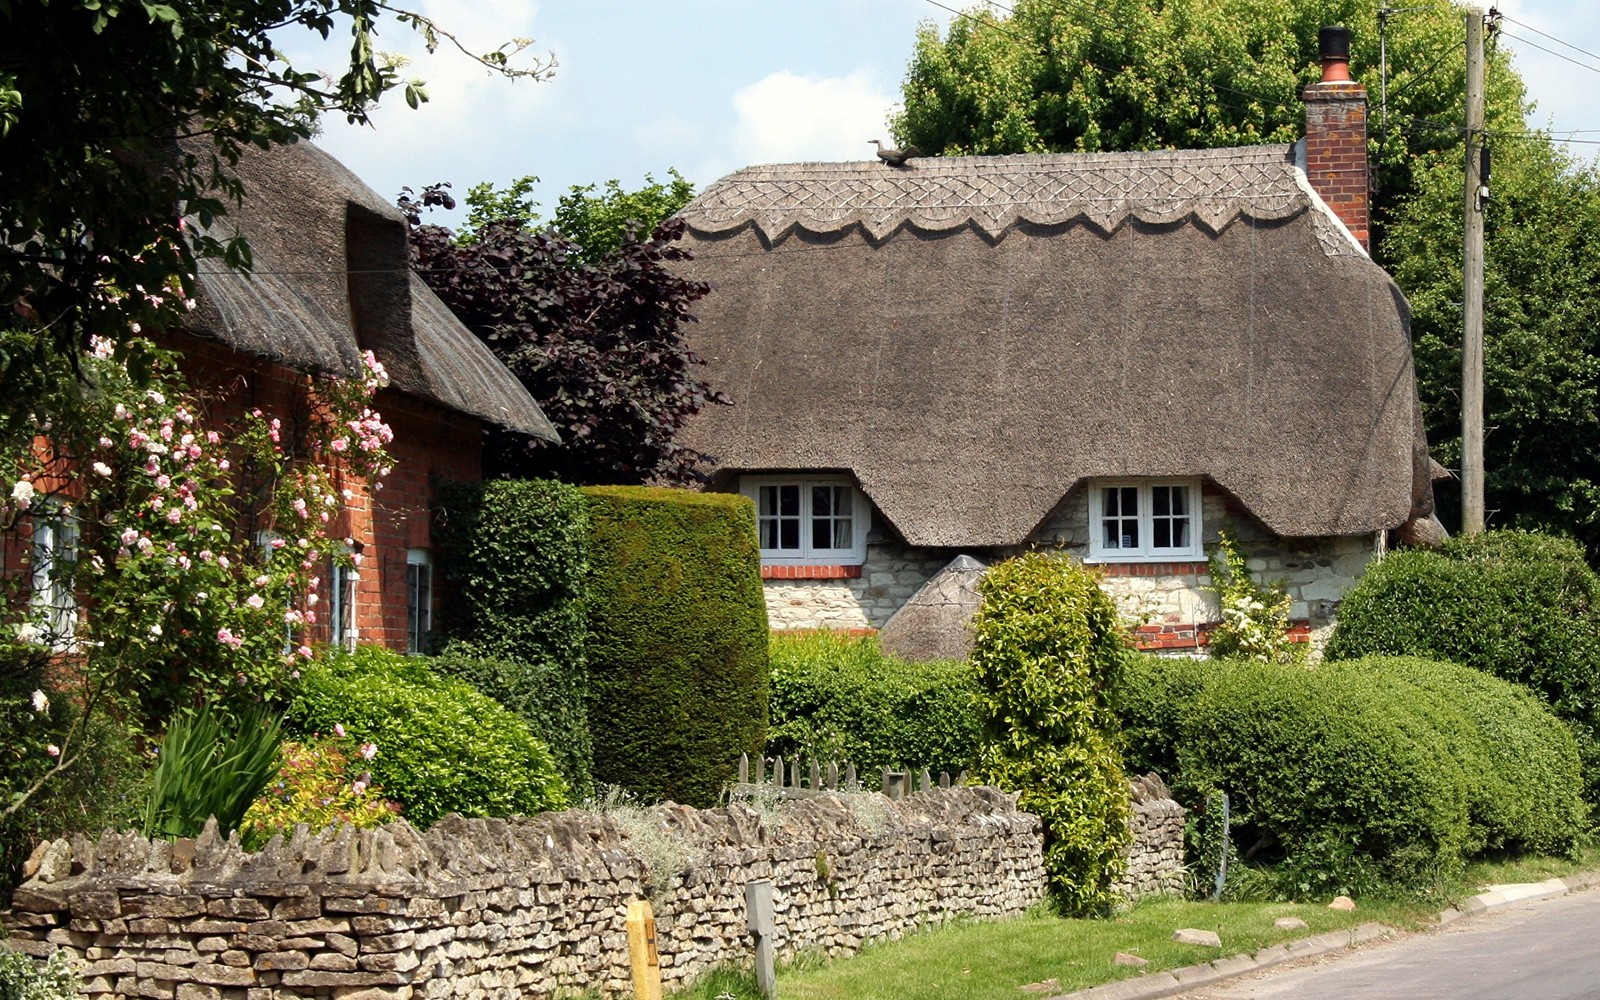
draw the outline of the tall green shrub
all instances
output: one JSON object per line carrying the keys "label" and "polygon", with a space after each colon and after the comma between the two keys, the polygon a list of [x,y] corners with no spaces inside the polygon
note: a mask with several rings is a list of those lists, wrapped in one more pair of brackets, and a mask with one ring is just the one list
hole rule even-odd
{"label": "tall green shrub", "polygon": [[524,718],[549,747],[565,779],[579,796],[590,791],[592,746],[587,719],[588,679],[586,661],[585,585],[588,563],[587,504],[578,488],[550,481],[507,480],[476,484],[448,484],[440,489],[438,545],[446,599],[440,614],[441,631],[451,640],[434,666],[441,672],[468,681]]}
{"label": "tall green shrub", "polygon": [[259,704],[234,715],[204,705],[172,716],[162,742],[143,816],[142,830],[147,837],[175,838],[198,836],[209,818],[216,818],[219,832],[224,836],[238,829],[248,808],[278,770],[278,754],[282,742],[281,721],[267,705]]}
{"label": "tall green shrub", "polygon": [[993,566],[980,585],[981,605],[975,617],[972,661],[977,675],[984,730],[977,773],[980,780],[1020,792],[1020,806],[1044,820],[1046,864],[1055,898],[1068,913],[1104,911],[1113,901],[1110,884],[1122,867],[1128,832],[1129,794],[1116,746],[1118,722],[1110,699],[1127,655],[1114,602],[1100,589],[1096,574],[1063,557],[1034,552]]}
{"label": "tall green shrub", "polygon": [[772,682],[768,752],[790,756],[798,754],[849,761],[864,769],[901,765],[954,774],[975,764],[980,726],[977,713],[975,677],[967,661],[905,662],[884,652],[875,637],[855,637],[829,632],[799,634],[774,633],[771,640]]}
{"label": "tall green shrub", "polygon": [[352,739],[372,747],[363,764],[384,793],[401,804],[406,820],[423,829],[452,811],[468,817],[525,815],[565,807],[569,792],[548,751],[526,722],[466,683],[434,674],[423,658],[407,657],[376,647],[362,647],[352,654],[336,653],[306,669],[299,690],[285,713],[285,729],[302,737],[336,732],[338,726]]}
{"label": "tall green shrub", "polygon": [[1600,577],[1586,564],[1581,547],[1567,539],[1519,531],[1500,531],[1453,539],[1439,552],[1403,550],[1370,567],[1341,604],[1338,622],[1325,654],[1330,661],[1373,655],[1414,655],[1460,663],[1530,687],[1563,718],[1572,723],[1586,761],[1591,801],[1600,802],[1600,595]]}
{"label": "tall green shrub", "polygon": [[646,487],[593,487],[584,489],[589,501],[591,577],[588,645],[592,695],[590,714],[596,780],[619,785],[648,800],[671,799],[700,807],[716,803],[741,753],[759,754],[765,741],[768,713],[768,633],[752,505],[740,496]]}

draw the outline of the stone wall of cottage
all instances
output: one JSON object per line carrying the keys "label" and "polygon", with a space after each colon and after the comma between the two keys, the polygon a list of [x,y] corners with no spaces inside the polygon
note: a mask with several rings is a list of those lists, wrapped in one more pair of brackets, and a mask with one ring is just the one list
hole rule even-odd
{"label": "stone wall of cottage", "polygon": [[863,630],[881,628],[898,609],[957,554],[954,550],[933,550],[908,546],[882,524],[874,511],[875,524],[868,537],[867,558],[856,576],[830,579],[764,579],[764,585],[769,622],[772,629],[801,629]]}
{"label": "stone wall of cottage", "polygon": [[[1340,601],[1379,550],[1376,538],[1369,535],[1322,538],[1282,538],[1275,535],[1222,490],[1207,483],[1202,490],[1203,542],[1210,547],[1225,529],[1245,550],[1249,569],[1265,582],[1282,582],[1291,599],[1290,619],[1305,624],[1312,645],[1318,648],[1331,628]],[[769,620],[774,629],[876,630],[962,550],[921,548],[906,545],[874,515],[875,525],[869,540],[867,559],[854,579],[765,579]],[[1151,649],[1195,650],[1197,625],[1221,620],[1216,598],[1204,589],[1212,583],[1205,559],[1178,562],[1104,565],[1104,585],[1128,617],[1147,622]],[[1029,545],[1056,546],[1081,559],[1089,555],[1089,496],[1082,484],[1069,493],[1033,534]],[[989,563],[1021,551],[977,549],[966,553]]]}
{"label": "stone wall of cottage", "polygon": [[744,887],[752,878],[773,880],[779,959],[807,950],[842,955],[869,942],[956,917],[998,917],[1022,912],[1044,896],[1040,821],[1017,810],[1014,797],[985,788],[931,789],[894,802],[880,795],[825,796],[788,804],[768,816],[742,803],[704,812],[670,805],[627,819],[573,811],[515,820],[446,820],[420,834],[402,822],[375,830],[304,833],[250,855],[211,834],[173,844],[122,833],[41,844],[4,920],[14,946],[38,956],[62,947],[84,963],[83,992],[91,997],[160,1000],[380,1000],[525,998],[592,989],[611,995],[630,990],[625,920],[628,902],[653,896],[662,979],[676,985],[720,963],[749,961]]}
{"label": "stone wall of cottage", "polygon": [[[1281,538],[1272,533],[1225,492],[1207,482],[1202,491],[1202,537],[1206,547],[1215,544],[1225,529],[1247,555],[1247,567],[1264,583],[1281,582],[1291,599],[1290,619],[1308,624],[1313,645],[1319,645],[1334,621],[1339,603],[1378,551],[1375,535],[1318,538]],[[1192,625],[1221,620],[1216,597],[1204,589],[1212,583],[1205,559],[1184,562],[1105,565],[1104,587],[1116,598],[1125,615],[1186,635],[1171,645],[1193,647]],[[1035,542],[1057,545],[1081,559],[1089,555],[1089,495],[1082,484],[1069,493],[1035,533]]]}

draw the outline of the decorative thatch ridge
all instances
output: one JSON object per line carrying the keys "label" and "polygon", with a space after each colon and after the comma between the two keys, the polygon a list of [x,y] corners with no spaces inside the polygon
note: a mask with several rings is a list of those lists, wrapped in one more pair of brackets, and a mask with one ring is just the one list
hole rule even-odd
{"label": "decorative thatch ridge", "polygon": [[965,550],[1022,545],[1076,484],[1089,477],[1204,477],[1225,488],[1276,534],[1290,538],[1356,535],[1394,528],[1432,506],[1410,354],[1408,305],[1391,279],[1356,247],[1296,169],[1288,145],[1227,150],[915,160],[903,171],[873,163],[752,167],[719,181],[683,210],[695,259],[683,271],[713,286],[688,337],[708,365],[707,378],[735,401],[698,415],[683,432],[684,442],[718,458],[715,485],[727,489],[739,472],[849,471],[910,545]]}
{"label": "decorative thatch ridge", "polygon": [[1039,154],[915,159],[899,170],[874,162],[812,163],[750,166],[715,183],[681,213],[694,231],[721,235],[751,223],[771,242],[798,228],[821,235],[859,226],[876,242],[905,225],[934,233],[970,226],[994,240],[1019,222],[1053,226],[1081,220],[1108,234],[1130,219],[1159,224],[1191,219],[1216,234],[1238,219],[1279,220],[1307,211],[1316,199],[1296,180],[1291,146],[1271,145],[1220,149],[1086,154]]}
{"label": "decorative thatch ridge", "polygon": [[360,372],[360,352],[373,349],[388,369],[395,390],[516,431],[554,442],[558,435],[524,387],[409,269],[404,218],[339,162],[307,142],[244,154],[235,170],[245,186],[245,201],[216,222],[210,233],[224,240],[242,232],[253,251],[253,273],[246,275],[203,261],[190,332],[220,340],[234,349],[303,371],[350,375]]}

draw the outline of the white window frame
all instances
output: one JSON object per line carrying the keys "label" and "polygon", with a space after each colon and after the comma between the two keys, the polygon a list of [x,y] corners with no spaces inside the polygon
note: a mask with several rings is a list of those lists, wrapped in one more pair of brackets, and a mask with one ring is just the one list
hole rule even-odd
{"label": "white window frame", "polygon": [[[1197,478],[1127,478],[1123,479],[1090,479],[1089,484],[1089,562],[1155,562],[1204,559],[1201,481]],[[1158,547],[1154,545],[1154,521],[1152,491],[1156,488],[1180,487],[1187,490],[1187,516],[1190,522],[1189,544],[1181,547]],[[1105,489],[1136,489],[1137,512],[1128,519],[1137,521],[1139,546],[1110,548],[1104,545]]]}
{"label": "white window frame", "polygon": [[[31,532],[31,587],[29,603],[42,624],[44,642],[57,652],[69,651],[74,647],[79,607],[73,586],[80,545],[80,532],[76,519],[68,507],[51,505],[33,516]],[[58,572],[57,567],[64,562],[65,572]]]}
{"label": "white window frame", "polygon": [[407,637],[408,653],[423,654],[427,634],[432,628],[433,565],[430,550],[423,548],[409,548],[406,553],[407,583]]}
{"label": "white window frame", "polygon": [[330,645],[354,652],[359,639],[358,616],[359,566],[343,564],[347,558],[353,558],[353,549],[340,543],[330,559],[328,578],[328,619]]}
{"label": "white window frame", "polygon": [[[755,504],[759,546],[764,522],[772,519],[773,515],[762,513],[762,487],[797,486],[799,493],[798,519],[800,524],[798,548],[760,548],[762,565],[862,565],[866,558],[866,538],[870,525],[870,505],[865,495],[848,476],[819,474],[744,476],[740,477],[740,492]],[[830,488],[845,487],[849,492],[850,502],[851,546],[839,548],[815,548],[811,542],[813,488]]]}

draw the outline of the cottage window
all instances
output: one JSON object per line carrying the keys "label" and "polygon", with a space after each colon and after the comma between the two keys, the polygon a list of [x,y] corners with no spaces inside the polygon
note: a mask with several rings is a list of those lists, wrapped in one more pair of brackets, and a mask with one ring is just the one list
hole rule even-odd
{"label": "cottage window", "polygon": [[[356,611],[358,584],[360,577],[357,567],[350,564],[354,557],[352,550],[341,545],[331,561],[329,572],[328,609],[328,619],[330,627],[330,641],[333,646],[353,651],[357,645],[358,635]],[[359,553],[359,544],[354,552]]]}
{"label": "cottage window", "polygon": [[58,508],[34,518],[32,525],[31,604],[43,630],[42,640],[57,651],[65,651],[71,648],[77,625],[78,607],[73,588],[79,545],[79,530],[77,521],[66,508]]}
{"label": "cottage window", "polygon": [[844,476],[793,477],[762,477],[743,477],[740,491],[755,503],[760,554],[765,565],[858,565],[865,560],[865,541],[869,524],[868,505],[862,493]]}
{"label": "cottage window", "polygon": [[1203,555],[1200,492],[1198,480],[1164,480],[1093,481],[1090,487],[1090,559],[1102,561],[1126,561],[1199,558]]}
{"label": "cottage window", "polygon": [[431,553],[426,549],[415,548],[407,550],[407,591],[408,653],[423,653],[427,634],[431,630],[432,578]]}

